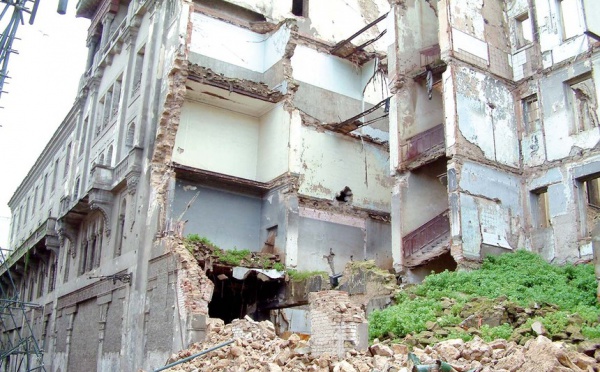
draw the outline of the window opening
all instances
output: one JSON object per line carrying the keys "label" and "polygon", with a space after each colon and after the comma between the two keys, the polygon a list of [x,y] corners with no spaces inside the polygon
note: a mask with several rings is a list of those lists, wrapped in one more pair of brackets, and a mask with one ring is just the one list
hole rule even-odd
{"label": "window opening", "polygon": [[550,227],[551,223],[550,221],[549,206],[547,188],[542,188],[544,189],[539,189],[532,192],[533,200],[533,212],[534,228],[545,228]]}
{"label": "window opening", "polygon": [[308,0],[293,0],[292,5],[292,13],[296,16],[303,17],[307,17],[308,15]]}
{"label": "window opening", "polygon": [[522,100],[523,118],[524,127],[527,133],[531,133],[535,132],[540,129],[539,122],[539,103],[536,95],[534,94]]}
{"label": "window opening", "polygon": [[515,19],[516,23],[517,43],[517,48],[521,48],[533,42],[533,33],[531,20],[528,13],[524,13]]}
{"label": "window opening", "polygon": [[596,113],[597,105],[597,100],[596,93],[593,81],[591,77],[589,77],[582,80],[569,84],[569,95],[568,99],[569,103],[572,107],[574,118],[574,133],[588,130],[598,126],[598,118]]}
{"label": "window opening", "polygon": [[579,8],[579,0],[559,0],[559,16],[562,28],[562,36],[564,41],[570,38],[578,35],[582,33],[582,28],[580,15]]}

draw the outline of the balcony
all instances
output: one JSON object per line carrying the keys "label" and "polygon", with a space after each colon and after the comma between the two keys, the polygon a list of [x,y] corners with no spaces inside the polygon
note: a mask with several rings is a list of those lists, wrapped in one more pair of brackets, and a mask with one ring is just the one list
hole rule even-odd
{"label": "balcony", "polygon": [[143,148],[134,147],[122,161],[114,168],[107,165],[93,164],[90,177],[87,187],[82,187],[82,191],[74,196],[67,195],[60,199],[59,220],[61,233],[71,240],[73,233],[81,221],[92,211],[97,210],[101,212],[105,220],[106,235],[110,235],[110,221],[115,193],[126,187],[129,193],[135,192],[142,167]]}
{"label": "balcony", "polygon": [[142,168],[143,149],[140,147],[133,147],[125,158],[114,168],[113,175],[112,190],[115,191],[125,186],[127,187],[129,192],[135,192]]}
{"label": "balcony", "polygon": [[[56,229],[56,218],[48,218],[18,247],[13,251],[10,254],[4,262],[0,263],[0,276],[4,274],[9,269],[25,256],[30,250],[43,247],[47,250],[54,250],[56,255],[58,255],[58,246],[59,248],[58,235]],[[43,249],[34,250],[34,255],[43,255]]]}
{"label": "balcony", "polygon": [[416,169],[437,159],[445,155],[445,136],[443,123],[416,135],[406,140],[406,142],[400,145],[400,149],[401,161],[400,170],[404,171]]}
{"label": "balcony", "polygon": [[402,251],[406,267],[412,267],[421,265],[437,257],[445,252],[449,249],[450,227],[448,213],[448,209],[415,230],[403,237],[402,242]]}

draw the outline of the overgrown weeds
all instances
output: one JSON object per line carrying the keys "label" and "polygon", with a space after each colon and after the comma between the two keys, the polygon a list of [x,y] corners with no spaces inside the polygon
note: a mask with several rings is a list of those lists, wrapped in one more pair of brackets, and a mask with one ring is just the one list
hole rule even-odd
{"label": "overgrown weeds", "polygon": [[[531,325],[535,321],[541,321],[548,336],[560,339],[568,334],[580,332],[586,339],[600,338],[600,310],[596,298],[596,281],[592,264],[558,266],[549,264],[537,255],[524,251],[486,258],[479,270],[468,272],[446,272],[429,275],[422,284],[410,288],[399,295],[394,306],[372,313],[370,317],[370,338],[400,339],[410,334],[416,335],[424,331],[447,327],[447,331],[435,333],[436,339],[453,338],[471,339],[475,333],[487,341],[495,338],[516,339],[516,335],[525,337],[532,336]],[[472,329],[462,324],[467,313],[474,314],[481,319],[482,313],[498,305],[521,310],[517,319],[515,311],[507,316],[508,310],[504,313],[506,323],[493,327],[484,324]]]}

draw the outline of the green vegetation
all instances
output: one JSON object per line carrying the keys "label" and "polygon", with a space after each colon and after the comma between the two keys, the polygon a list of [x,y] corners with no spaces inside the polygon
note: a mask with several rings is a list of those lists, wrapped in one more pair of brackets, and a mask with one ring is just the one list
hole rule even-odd
{"label": "green vegetation", "polygon": [[272,265],[272,269],[274,269],[278,271],[283,271],[285,270],[285,266],[284,264],[280,262],[276,262],[276,263]]}
{"label": "green vegetation", "polygon": [[300,271],[293,269],[291,269],[287,271],[288,277],[289,277],[291,281],[297,282],[305,280],[312,277],[319,276],[326,278],[328,278],[328,274],[326,272],[322,271]]}
{"label": "green vegetation", "polygon": [[214,252],[220,262],[230,265],[235,266],[241,266],[243,261],[251,259],[251,253],[248,249],[238,250],[235,247],[234,250],[226,250],[218,249]]}
{"label": "green vegetation", "polygon": [[[410,334],[418,339],[420,333],[433,333],[436,339],[459,338],[467,340],[477,334],[485,340],[500,338],[516,340],[534,335],[531,326],[535,321],[540,321],[549,336],[563,339],[572,334],[579,334],[588,339],[600,338],[600,308],[596,299],[596,281],[592,264],[557,266],[546,263],[540,256],[524,251],[519,252],[486,258],[480,270],[468,272],[445,272],[428,276],[421,285],[411,287],[396,297],[396,305],[371,314],[369,328],[371,338],[383,338],[400,339]],[[481,323],[481,319],[491,318],[494,312],[498,313],[498,305],[506,323],[493,327]],[[470,315],[479,320],[480,324],[463,322]]]}

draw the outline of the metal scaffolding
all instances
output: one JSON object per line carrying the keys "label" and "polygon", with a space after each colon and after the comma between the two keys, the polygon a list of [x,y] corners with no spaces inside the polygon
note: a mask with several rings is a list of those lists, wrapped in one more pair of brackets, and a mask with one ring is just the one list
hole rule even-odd
{"label": "metal scaffolding", "polygon": [[0,38],[0,97],[4,92],[4,85],[8,77],[8,66],[10,55],[17,52],[13,47],[13,43],[16,38],[18,26],[25,23],[25,14],[29,14],[29,24],[33,24],[39,3],[39,0],[0,0],[5,5],[0,15],[0,24],[6,25],[4,30]]}
{"label": "metal scaffolding", "polygon": [[42,311],[42,306],[24,301],[20,298],[19,290],[16,285],[14,276],[4,253],[9,251],[0,247],[0,272],[4,272],[0,278],[0,330],[3,330],[0,334],[0,370],[8,372],[13,371],[46,371],[43,362],[43,352],[33,330],[32,323],[34,310]]}

